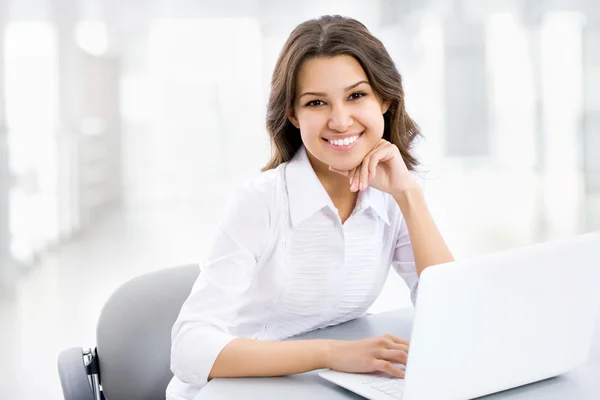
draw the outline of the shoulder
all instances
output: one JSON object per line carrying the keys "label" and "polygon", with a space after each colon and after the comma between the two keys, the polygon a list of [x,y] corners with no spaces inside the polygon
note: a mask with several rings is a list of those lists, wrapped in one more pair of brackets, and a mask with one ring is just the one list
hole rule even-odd
{"label": "shoulder", "polygon": [[233,186],[227,197],[223,215],[219,226],[222,231],[226,231],[229,238],[233,237],[237,243],[243,244],[247,247],[253,249],[253,254],[260,254],[263,248],[274,222],[278,220],[277,195],[279,177],[281,173],[281,168],[263,172],[243,182]]}
{"label": "shoulder", "polygon": [[273,169],[267,171],[261,172],[233,188],[233,192],[230,198],[230,203],[233,207],[242,209],[246,212],[265,215],[265,213],[271,214],[280,201],[280,195],[284,189],[283,178],[286,162]]}
{"label": "shoulder", "polygon": [[285,163],[273,169],[262,172],[240,184],[237,188],[237,192],[242,192],[249,196],[259,199],[268,203],[271,203],[280,188],[280,184],[283,177],[285,167]]}

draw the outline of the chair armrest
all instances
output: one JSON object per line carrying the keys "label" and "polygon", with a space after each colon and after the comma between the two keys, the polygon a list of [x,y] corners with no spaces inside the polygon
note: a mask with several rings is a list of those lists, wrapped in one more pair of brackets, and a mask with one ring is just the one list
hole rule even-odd
{"label": "chair armrest", "polygon": [[83,355],[83,351],[81,347],[74,347],[62,351],[58,357],[58,372],[65,400],[95,400],[95,398],[88,376]]}

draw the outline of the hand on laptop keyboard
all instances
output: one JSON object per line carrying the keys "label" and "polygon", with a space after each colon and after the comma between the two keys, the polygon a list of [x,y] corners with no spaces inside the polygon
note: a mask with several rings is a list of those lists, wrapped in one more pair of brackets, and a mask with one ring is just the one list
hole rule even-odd
{"label": "hand on laptop keyboard", "polygon": [[[355,392],[366,398],[379,400],[384,399],[402,399],[404,392],[404,387],[405,383],[404,379],[393,377],[384,372],[365,373],[348,373],[329,370],[324,370],[319,373],[320,376],[330,381],[347,389]],[[396,365],[397,368],[404,368],[404,365]]]}
{"label": "hand on laptop keyboard", "polygon": [[360,373],[383,372],[393,377],[404,378],[404,366],[408,358],[409,341],[388,334],[381,336],[352,341],[332,341],[328,368],[336,371],[354,373]]}

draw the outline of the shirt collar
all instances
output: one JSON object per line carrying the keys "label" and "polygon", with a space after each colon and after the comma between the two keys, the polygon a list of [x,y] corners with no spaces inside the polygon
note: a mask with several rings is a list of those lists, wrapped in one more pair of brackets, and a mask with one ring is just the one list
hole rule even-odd
{"label": "shirt collar", "polygon": [[[325,207],[329,207],[335,213],[335,208],[328,194],[322,185],[312,167],[304,146],[301,146],[292,159],[288,163],[286,167],[286,182],[289,200],[291,222],[294,227]],[[357,209],[364,210],[371,207],[385,223],[389,224],[389,219],[386,210],[385,201],[383,193],[373,188],[369,187],[366,191],[360,192],[357,201]]]}
{"label": "shirt collar", "polygon": [[357,206],[365,209],[369,207],[375,211],[381,220],[383,220],[386,224],[390,224],[385,201],[384,193],[380,191],[369,186],[365,191],[359,193],[359,196],[357,202]]}

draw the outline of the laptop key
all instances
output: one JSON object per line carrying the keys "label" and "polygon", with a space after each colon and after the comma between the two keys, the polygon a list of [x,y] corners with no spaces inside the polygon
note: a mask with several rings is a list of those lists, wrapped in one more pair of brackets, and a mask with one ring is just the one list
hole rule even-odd
{"label": "laptop key", "polygon": [[381,392],[386,394],[396,399],[401,399],[402,397],[404,386],[404,380],[395,378],[385,378],[381,379],[378,379],[370,384],[370,387]]}

